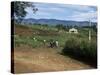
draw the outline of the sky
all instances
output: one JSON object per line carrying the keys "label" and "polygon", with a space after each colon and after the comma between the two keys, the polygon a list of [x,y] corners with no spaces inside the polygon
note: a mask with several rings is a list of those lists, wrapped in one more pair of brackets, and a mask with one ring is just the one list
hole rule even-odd
{"label": "sky", "polygon": [[79,21],[87,21],[91,20],[93,22],[97,22],[97,7],[96,6],[92,6],[80,5],[76,5],[66,4],[62,4],[48,3],[34,3],[35,7],[38,8],[38,11],[34,14],[31,8],[26,8],[26,10],[28,13],[25,18],[29,18],[42,19],[53,19],[64,20]]}

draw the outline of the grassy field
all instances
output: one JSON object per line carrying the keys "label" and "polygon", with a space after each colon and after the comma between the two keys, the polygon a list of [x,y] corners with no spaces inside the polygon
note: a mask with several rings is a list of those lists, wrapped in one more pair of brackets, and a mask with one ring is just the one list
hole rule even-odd
{"label": "grassy field", "polygon": [[[91,36],[92,36],[91,41],[88,40],[88,31],[89,31],[89,28],[80,28],[78,30],[79,33],[78,34],[74,34],[74,33],[68,33],[68,31],[60,30],[59,32],[58,29],[55,27],[54,26],[42,26],[42,25],[26,25],[26,26],[23,26],[23,25],[14,25],[14,50],[16,51],[14,53],[15,53],[15,60],[17,62],[17,64],[15,63],[15,66],[22,63],[22,62],[20,63],[20,62],[18,62],[19,61],[22,59],[24,61],[24,58],[25,58],[25,61],[27,61],[25,64],[28,63],[28,61],[30,61],[31,60],[32,61],[31,57],[29,57],[29,55],[32,55],[33,57],[35,57],[35,54],[39,54],[39,56],[41,57],[41,53],[46,53],[44,55],[42,55],[44,57],[44,61],[41,61],[42,63],[45,62],[46,60],[45,60],[45,56],[44,55],[47,55],[48,53],[51,54],[51,58],[50,59],[48,58],[48,62],[50,60],[52,66],[53,64],[58,64],[59,65],[59,64],[58,64],[60,62],[62,61],[62,63],[60,63],[60,64],[63,64],[66,63],[64,67],[61,68],[61,67],[58,67],[58,69],[54,69],[54,68],[57,68],[57,65],[54,67],[46,67],[47,66],[47,63],[44,66],[45,66],[43,70],[36,69],[36,72],[41,72],[41,71],[60,71],[61,70],[87,69],[87,68],[95,67],[96,68],[97,67],[97,35],[96,35],[96,32],[93,29],[91,29],[91,32],[92,33]],[[59,43],[59,47],[58,48],[50,48],[48,47],[49,46],[49,43],[52,38],[53,40],[58,40]],[[28,52],[29,51],[29,55],[27,54],[27,56],[24,57],[23,52]],[[67,65],[68,64],[68,62],[66,62],[67,60],[70,62],[70,65],[72,64],[72,66],[71,67]],[[85,59],[92,59],[88,61],[90,61],[89,63],[87,63],[87,61],[85,61]],[[17,68],[15,67],[16,73],[19,72],[18,70],[19,67]],[[43,40],[46,40],[46,45],[43,44]],[[31,71],[27,70],[27,72],[33,71],[32,72],[35,72],[35,70],[30,70]],[[37,39],[35,42],[33,38],[36,38]],[[53,61],[57,62],[58,61],[58,63],[53,63]],[[71,63],[71,61],[76,61],[76,62]],[[65,59],[60,61],[60,59]],[[91,64],[90,62],[93,62],[92,65]],[[51,58],[55,60],[51,60]],[[79,63],[81,63],[82,65],[80,65]],[[30,53],[33,52],[34,54]],[[36,60],[36,59],[33,59],[33,60]],[[40,64],[37,64],[39,66]],[[87,67],[87,64],[88,64],[88,67]],[[75,60],[77,59],[78,61]],[[54,52],[53,54],[52,52]],[[54,57],[52,57],[53,55]],[[56,58],[54,59],[54,57]],[[57,61],[55,59],[57,59]],[[66,66],[67,68],[65,68]],[[26,70],[24,72],[26,72]],[[43,67],[43,65],[42,66]]]}
{"label": "grassy field", "polygon": [[[53,27],[49,27],[34,25],[30,26],[26,25],[28,26],[16,25],[15,26],[15,36],[14,34],[15,38],[15,45],[24,44],[28,44],[34,46],[32,47],[40,46],[42,42],[44,39],[48,41],[47,42],[51,39],[56,40],[58,40],[61,47],[63,47],[64,46],[66,41],[70,39],[70,37],[79,38],[80,39],[84,39],[88,41],[88,29],[84,28],[85,29],[80,29],[78,34],[73,34],[67,33],[67,31],[58,32],[57,29],[58,28]],[[92,33],[92,41],[96,41],[96,33],[92,30],[91,29]],[[34,39],[33,41],[34,36],[38,41],[34,43]],[[38,44],[35,44],[36,43]]]}

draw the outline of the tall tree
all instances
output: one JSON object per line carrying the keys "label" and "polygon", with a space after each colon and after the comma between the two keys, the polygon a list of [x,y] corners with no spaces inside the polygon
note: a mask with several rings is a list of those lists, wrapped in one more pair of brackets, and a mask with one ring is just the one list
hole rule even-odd
{"label": "tall tree", "polygon": [[30,7],[33,11],[34,14],[38,9],[34,7],[36,6],[31,2],[27,2],[17,1],[13,1],[15,2],[11,2],[11,19],[15,19],[15,17],[19,19],[20,21],[26,16],[27,12],[25,9],[28,7]]}

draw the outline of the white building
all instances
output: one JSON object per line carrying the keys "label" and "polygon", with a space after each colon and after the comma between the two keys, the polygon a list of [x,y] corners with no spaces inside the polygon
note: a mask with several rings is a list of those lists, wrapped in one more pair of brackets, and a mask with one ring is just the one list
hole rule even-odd
{"label": "white building", "polygon": [[70,28],[72,29],[69,29],[69,33],[78,33],[78,30],[74,28]]}

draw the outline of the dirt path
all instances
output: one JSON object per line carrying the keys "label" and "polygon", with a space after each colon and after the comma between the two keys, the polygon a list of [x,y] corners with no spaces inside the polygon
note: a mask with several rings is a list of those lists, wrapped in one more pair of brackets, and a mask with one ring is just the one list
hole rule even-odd
{"label": "dirt path", "polygon": [[15,48],[14,53],[14,59],[15,63],[14,61],[15,68],[14,66],[15,72],[16,73],[27,73],[32,72],[30,73],[37,72],[42,72],[55,71],[59,71],[72,70],[87,69],[93,68],[88,65],[73,59],[69,57],[64,57],[66,56],[60,55],[57,51],[57,49],[49,48],[38,48],[34,49],[30,48],[25,48],[17,47],[19,48]]}

